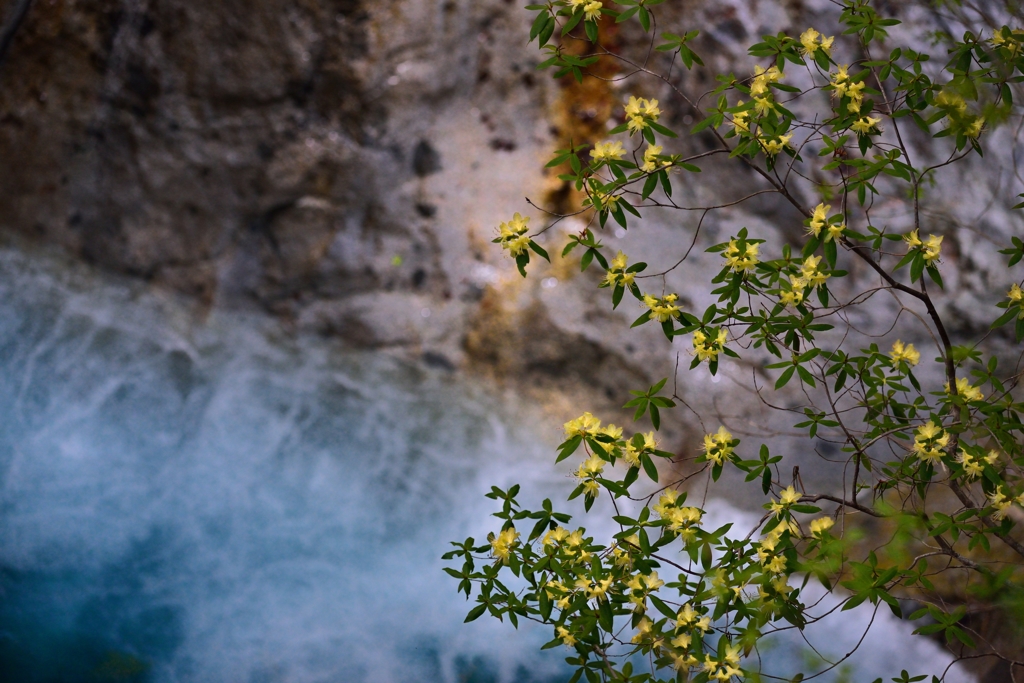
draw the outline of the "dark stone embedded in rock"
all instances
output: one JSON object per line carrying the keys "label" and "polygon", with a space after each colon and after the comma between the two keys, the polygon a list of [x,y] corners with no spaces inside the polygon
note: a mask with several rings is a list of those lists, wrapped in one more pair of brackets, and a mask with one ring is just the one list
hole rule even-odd
{"label": "dark stone embedded in rock", "polygon": [[413,152],[413,160],[412,158],[413,169],[417,176],[423,177],[437,172],[442,169],[440,156],[436,149],[426,140],[421,140],[416,146]]}

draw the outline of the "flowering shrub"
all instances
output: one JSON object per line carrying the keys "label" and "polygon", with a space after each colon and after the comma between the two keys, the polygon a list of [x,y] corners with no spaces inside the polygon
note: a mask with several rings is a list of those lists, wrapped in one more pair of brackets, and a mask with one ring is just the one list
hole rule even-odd
{"label": "flowering shrub", "polygon": [[[599,265],[616,308],[627,292],[645,309],[632,325],[658,324],[669,340],[690,337],[691,368],[711,372],[743,354],[762,359],[774,385],[752,388],[763,397],[777,391],[799,400],[794,427],[811,438],[839,445],[848,473],[828,492],[782,481],[782,454],[736,439],[723,425],[707,434],[685,477],[676,465],[685,458],[659,447],[661,413],[683,399],[664,392],[667,380],[631,394],[635,421],[649,415],[654,431],[629,433],[586,412],[566,424],[555,462],[578,457],[570,500],[581,497],[588,514],[601,495],[612,501],[614,533],[599,538],[545,501],[538,511],[520,507],[517,486],[487,494],[501,505],[501,525],[483,544],[469,538],[444,557],[462,562],[447,570],[476,602],[466,621],[488,614],[500,619],[538,621],[551,627],[549,647],[566,646],[576,681],[758,680],[769,676],[750,653],[768,633],[815,622],[803,595],[810,579],[839,594],[844,610],[868,602],[903,616],[898,597],[913,597],[922,607],[907,618],[924,620],[916,632],[939,635],[960,653],[1009,658],[980,639],[969,622],[967,605],[951,609],[934,576],[963,571],[978,586],[1018,591],[1024,549],[1017,528],[1024,499],[1024,406],[1014,398],[1019,374],[984,355],[977,342],[955,345],[934,302],[942,293],[943,237],[930,228],[921,189],[937,169],[983,153],[988,133],[1015,113],[1013,85],[1024,78],[1024,31],[1007,26],[943,39],[948,51],[940,60],[902,45],[875,57],[896,20],[882,17],[864,0],[846,0],[832,30],[766,37],[748,50],[760,62],[748,76],[719,75],[708,105],[673,86],[675,103],[630,96],[610,140],[557,151],[550,165],[568,167],[562,178],[586,196],[579,214],[591,221],[563,248],[562,257],[582,248],[581,268]],[[722,255],[721,269],[711,282],[716,301],[702,313],[688,311],[676,294],[645,290],[646,266],[619,252],[609,260],[597,236],[609,221],[635,229],[647,207],[678,207],[671,200],[674,183],[700,170],[695,161],[719,154],[754,171],[760,184],[743,200],[770,193],[805,216],[802,248],[767,243],[744,228],[706,251]],[[602,47],[600,22],[637,21],[643,31],[656,35],[658,0],[621,0],[614,9],[594,0],[556,0],[526,8],[537,14],[529,35],[549,56],[540,66],[582,81],[598,58],[620,60],[632,71],[672,84],[667,75]],[[686,479],[704,475],[717,482],[725,468],[736,468],[765,498],[765,516],[746,536],[704,526],[705,511],[679,489]],[[886,352],[874,342],[861,349],[848,313],[884,291],[915,315],[896,317],[890,330],[935,338],[938,357],[923,365],[921,351],[899,339]],[[689,157],[663,152],[676,133],[661,122],[670,106],[696,114],[691,134],[709,139],[714,149]],[[550,258],[530,235],[526,219],[516,213],[495,238],[525,276],[531,252]],[[703,69],[690,32],[653,39],[652,49],[671,55],[671,68]],[[1017,343],[1024,337],[1024,294],[1015,283],[994,313],[993,329],[1011,325]],[[880,200],[909,201],[913,227],[900,233],[874,224],[870,208]],[[854,522],[867,516],[900,531],[876,550],[865,550],[849,538]],[[877,281],[858,294],[839,296],[834,285],[854,262]],[[930,138],[937,165],[925,166],[905,143],[909,127]],[[1024,242],[1016,236],[1003,252],[1012,267],[1024,257]],[[566,217],[552,215],[539,234]],[[696,208],[706,213],[728,204]]]}

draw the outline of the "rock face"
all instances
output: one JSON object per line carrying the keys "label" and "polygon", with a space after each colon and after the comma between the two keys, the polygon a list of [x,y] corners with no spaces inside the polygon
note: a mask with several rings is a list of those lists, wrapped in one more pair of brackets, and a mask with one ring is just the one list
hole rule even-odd
{"label": "rock face", "polygon": [[[459,365],[469,356],[515,373],[554,367],[583,378],[579,348],[619,357],[615,378],[644,379],[672,366],[672,350],[655,334],[619,334],[635,310],[610,314],[603,299],[591,296],[594,276],[578,277],[571,265],[539,266],[524,285],[490,240],[496,223],[525,208],[524,194],[557,207],[568,197],[541,169],[554,146],[574,136],[593,137],[612,124],[627,91],[607,84],[579,93],[533,69],[542,54],[524,44],[530,15],[511,2],[455,0],[319,0],[197,3],[184,0],[38,0],[32,4],[0,69],[0,154],[10,170],[0,176],[0,230],[30,235],[100,265],[190,294],[211,305],[259,305],[296,324],[368,346],[399,346]],[[745,73],[753,64],[744,51],[755,35],[797,30],[835,12],[829,3],[690,2],[663,5],[665,25],[703,28],[698,48],[715,70]],[[993,287],[989,275],[999,235],[1012,228],[998,208],[985,212],[989,196],[962,190],[942,197],[940,215],[954,261],[983,265],[963,272],[967,286],[949,306],[967,327]],[[754,201],[708,217],[705,234],[726,236],[745,224],[767,236],[795,243],[801,232],[798,214],[779,203]],[[690,231],[689,216],[653,215],[643,233],[605,239],[666,268],[681,250],[680,221]],[[755,177],[709,162],[701,181],[685,188],[689,199],[700,201],[749,188]],[[699,304],[717,261],[697,258],[685,270],[668,274],[666,283]],[[683,130],[693,118],[661,84],[634,79],[631,86],[662,98],[669,123]],[[628,55],[642,43],[625,28],[610,38]],[[685,87],[705,86],[706,74],[682,75]],[[984,169],[995,185],[1008,170]],[[682,151],[700,150],[701,139],[684,141]],[[975,208],[985,216],[974,224],[964,222]],[[927,25],[929,15],[903,10]]]}
{"label": "rock face", "polygon": [[[537,170],[543,96],[525,59],[494,59],[495,53],[516,54],[523,31],[524,14],[508,4],[459,1],[370,4],[355,0],[236,2],[42,0],[32,5],[0,70],[0,153],[11,171],[0,177],[1,229],[37,236],[109,269],[142,277],[218,304],[241,305],[253,301],[285,317],[368,345],[458,342],[450,317],[464,311],[444,312],[447,302],[478,298],[485,281],[461,282],[473,261],[468,244],[489,239],[492,217],[524,193],[523,177]],[[475,170],[484,162],[489,170],[481,178]]]}

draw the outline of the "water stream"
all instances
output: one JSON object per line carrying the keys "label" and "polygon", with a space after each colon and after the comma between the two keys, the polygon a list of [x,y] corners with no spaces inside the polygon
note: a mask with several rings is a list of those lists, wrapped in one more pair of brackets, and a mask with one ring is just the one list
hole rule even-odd
{"label": "water stream", "polygon": [[[0,251],[0,670],[2,681],[53,683],[109,681],[168,682],[473,682],[565,680],[561,651],[536,652],[549,632],[482,621],[463,626],[466,609],[438,559],[450,539],[485,535],[490,502],[481,497],[490,485],[520,481],[533,498],[564,498],[568,482],[549,466],[558,421],[496,389],[380,354],[345,351],[329,340],[289,335],[262,316],[220,312],[199,315],[184,303],[53,257],[3,247]],[[939,672],[950,658],[889,616],[880,614],[855,678],[905,668]],[[855,642],[871,611],[856,610],[835,620],[824,638],[831,656]],[[765,655],[781,662],[801,658],[808,648],[792,639]],[[744,515],[719,503],[712,512],[724,521]]]}

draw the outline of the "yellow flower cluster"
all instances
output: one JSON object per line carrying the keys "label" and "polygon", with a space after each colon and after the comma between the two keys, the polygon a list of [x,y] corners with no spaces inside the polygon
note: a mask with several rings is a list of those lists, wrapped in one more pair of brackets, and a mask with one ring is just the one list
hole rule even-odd
{"label": "yellow flower cluster", "polygon": [[585,18],[590,21],[596,21],[604,4],[596,0],[569,0],[571,8],[574,12],[578,9],[582,8],[585,14]]}
{"label": "yellow flower cluster", "polygon": [[[1004,26],[1003,28],[995,31],[990,41],[994,47],[1006,50],[1011,59],[1015,58],[1021,49],[1022,41],[1024,41],[1024,31],[1018,30],[1009,30],[1009,28]],[[1005,31],[1009,35],[1004,35]]]}
{"label": "yellow flower cluster", "polygon": [[575,436],[593,436],[600,433],[601,425],[601,421],[589,412],[586,412],[582,415],[563,424],[566,440]]}
{"label": "yellow flower cluster", "polygon": [[985,457],[975,456],[961,447],[956,459],[963,467],[965,477],[969,480],[974,479],[982,475],[984,471],[984,464],[994,465],[998,462],[999,454],[996,450],[991,450]]}
{"label": "yellow flower cluster", "polygon": [[920,361],[920,354],[912,344],[904,345],[901,340],[897,340],[893,345],[890,354],[890,358],[894,366],[902,362],[906,362],[912,367],[917,365]]}
{"label": "yellow flower cluster", "polygon": [[814,287],[823,285],[829,279],[830,275],[825,273],[821,270],[819,265],[822,257],[810,255],[806,258],[801,266],[800,275],[795,277],[790,277],[792,288],[801,290],[805,287],[810,286]]}
{"label": "yellow flower cluster", "polygon": [[794,307],[802,303],[804,295],[803,292],[803,287],[787,290],[786,289],[780,290],[779,297],[780,303],[786,306],[792,306]]}
{"label": "yellow flower cluster", "polygon": [[596,189],[591,192],[591,204],[596,207],[599,206],[608,211],[614,210],[615,205],[620,198],[620,196],[611,193],[613,192]]}
{"label": "yellow flower cluster", "polygon": [[992,515],[993,519],[999,521],[1006,517],[1013,500],[1007,497],[1004,492],[1002,486],[998,486],[992,493],[988,494],[988,504],[995,509]]}
{"label": "yellow flower cluster", "polygon": [[881,118],[866,116],[860,118],[851,125],[852,130],[861,135],[866,135],[880,132],[877,126],[881,122]]}
{"label": "yellow flower cluster", "polygon": [[829,517],[822,517],[811,521],[809,526],[811,534],[816,537],[820,537],[834,526],[834,520]]}
{"label": "yellow flower cluster", "polygon": [[758,65],[755,68],[755,73],[750,86],[750,92],[751,96],[757,98],[770,93],[770,85],[781,80],[782,74],[777,67],[773,65],[767,70]]}
{"label": "yellow flower cluster", "polygon": [[649,593],[656,591],[663,586],[665,582],[660,579],[656,571],[653,571],[649,574],[635,574],[625,585],[632,591],[629,600],[634,606],[634,612],[644,613],[647,609],[646,598]]}
{"label": "yellow flower cluster", "polygon": [[808,234],[812,235],[816,238],[820,237],[822,230],[827,227],[826,235],[824,239],[825,242],[838,239],[846,228],[845,223],[831,224],[829,220],[828,212],[832,206],[819,203],[813,211],[812,217],[808,222]]}
{"label": "yellow flower cluster", "polygon": [[733,436],[721,425],[715,434],[706,434],[704,437],[702,451],[703,449],[705,459],[719,465],[723,464],[726,459],[732,454],[734,447]]}
{"label": "yellow flower cluster", "polygon": [[[644,163],[640,166],[640,170],[647,173],[651,173],[658,169],[659,157],[662,153],[662,146],[654,145],[649,145],[644,152]],[[659,164],[663,167],[671,165],[671,161],[661,160]]]}
{"label": "yellow flower cluster", "polygon": [[508,250],[511,256],[514,258],[525,252],[529,245],[530,239],[526,233],[528,228],[529,217],[523,217],[517,212],[510,221],[499,224],[499,239],[503,250]]}
{"label": "yellow flower cluster", "polygon": [[943,240],[943,236],[929,235],[923,242],[918,235],[918,230],[915,229],[903,237],[908,246],[908,251],[914,249],[921,249],[924,260],[929,264],[938,259],[941,253],[941,244]]}
{"label": "yellow flower cluster", "polygon": [[792,134],[786,134],[770,140],[762,136],[757,137],[763,150],[767,156],[776,156],[787,147],[792,147],[789,141],[793,138]]}
{"label": "yellow flower cluster", "polygon": [[939,462],[943,454],[942,450],[948,445],[949,435],[941,426],[929,421],[917,429],[915,435],[915,440],[912,452],[916,454],[921,461]]}
{"label": "yellow flower cluster", "polygon": [[626,441],[622,452],[623,460],[632,467],[639,467],[641,464],[640,457],[644,452],[654,451],[657,447],[657,442],[654,437],[654,431],[643,434],[643,443],[639,448],[634,446],[631,439]]}
{"label": "yellow flower cluster", "polygon": [[671,320],[680,316],[680,308],[675,303],[679,297],[673,293],[659,298],[648,294],[643,296],[643,302],[651,311],[650,318],[663,323]]}
{"label": "yellow flower cluster", "polygon": [[519,534],[514,527],[509,527],[492,538],[490,542],[492,550],[492,556],[501,561],[502,563],[507,564],[511,551],[518,541]]}
{"label": "yellow flower cluster", "polygon": [[852,113],[856,113],[860,112],[864,97],[863,92],[865,85],[864,81],[853,82],[848,75],[848,65],[839,65],[836,71],[832,76],[830,84],[837,96],[841,99],[844,97],[848,98],[847,107],[847,112]]}
{"label": "yellow flower cluster", "polygon": [[771,511],[777,514],[785,510],[790,506],[798,502],[802,494],[796,490],[792,485],[784,489],[780,494],[780,500],[769,503]]}
{"label": "yellow flower cluster", "polygon": [[597,143],[591,151],[590,155],[596,162],[618,160],[622,158],[626,152],[621,142],[617,141],[605,141]]}
{"label": "yellow flower cluster", "polygon": [[669,522],[668,528],[682,536],[685,544],[691,541],[696,537],[691,527],[700,523],[703,513],[699,508],[677,505],[679,494],[675,489],[668,489],[660,496],[659,502],[651,508],[660,518]]}
{"label": "yellow flower cluster", "polygon": [[640,132],[649,126],[650,122],[656,122],[661,114],[658,100],[652,99],[638,98],[632,95],[624,106],[627,121],[627,125],[631,133]]}
{"label": "yellow flower cluster", "polygon": [[628,287],[634,284],[635,273],[630,272],[626,273],[627,263],[627,257],[622,251],[618,251],[617,255],[612,260],[610,266],[606,273],[605,284],[612,286],[620,285],[624,287]]}
{"label": "yellow flower cluster", "polygon": [[707,334],[699,329],[694,331],[693,336],[693,354],[702,362],[715,360],[724,348],[727,340],[727,333],[725,329],[719,329],[717,334]]}
{"label": "yellow flower cluster", "polygon": [[727,266],[735,272],[753,271],[758,262],[759,243],[752,243],[748,242],[741,248],[739,241],[732,238],[727,247],[723,252],[723,256],[726,260]]}
{"label": "yellow flower cluster", "polygon": [[[968,379],[961,377],[956,380],[956,387],[958,395],[962,396],[966,401],[980,401],[984,399],[984,395],[978,387],[971,385]],[[950,394],[950,387],[947,381],[944,386],[946,393]]]}
{"label": "yellow flower cluster", "polygon": [[817,50],[821,49],[826,55],[830,56],[834,39],[833,35],[827,38],[812,28],[809,28],[801,34],[800,39],[801,46],[800,50],[801,54],[809,56],[813,58]]}
{"label": "yellow flower cluster", "polygon": [[676,620],[676,629],[686,629],[692,631],[698,628],[702,633],[706,633],[710,628],[710,617],[701,614],[695,610],[688,601],[678,612]]}
{"label": "yellow flower cluster", "polygon": [[574,585],[585,593],[588,599],[594,599],[598,601],[608,600],[609,596],[608,594],[614,580],[610,575],[604,578],[599,579],[588,577],[581,577],[577,579]]}
{"label": "yellow flower cluster", "polygon": [[961,94],[952,90],[943,90],[935,96],[934,102],[935,106],[945,111],[951,126],[969,138],[978,139],[984,127],[985,117],[969,114],[966,102]]}
{"label": "yellow flower cluster", "polygon": [[784,554],[776,553],[783,534],[788,531],[795,536],[799,530],[793,522],[783,521],[766,534],[758,543],[757,554],[763,570],[771,574],[782,575],[786,573],[787,562]]}

